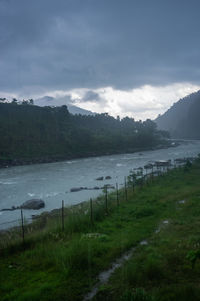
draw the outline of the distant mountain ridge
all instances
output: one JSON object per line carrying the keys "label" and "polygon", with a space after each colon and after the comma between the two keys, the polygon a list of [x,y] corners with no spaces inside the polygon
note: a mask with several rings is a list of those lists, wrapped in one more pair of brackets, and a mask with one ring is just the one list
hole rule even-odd
{"label": "distant mountain ridge", "polygon": [[155,120],[159,130],[165,130],[170,132],[172,138],[195,139],[200,139],[200,90],[187,96],[177,102],[169,109],[162,115],[158,116]]}
{"label": "distant mountain ridge", "polygon": [[70,104],[70,101],[66,95],[66,97],[62,97],[56,98],[49,96],[45,96],[34,100],[34,104],[38,106],[58,106],[67,105],[68,109],[71,114],[91,115],[95,115],[95,113],[88,110],[83,109],[77,106]]}

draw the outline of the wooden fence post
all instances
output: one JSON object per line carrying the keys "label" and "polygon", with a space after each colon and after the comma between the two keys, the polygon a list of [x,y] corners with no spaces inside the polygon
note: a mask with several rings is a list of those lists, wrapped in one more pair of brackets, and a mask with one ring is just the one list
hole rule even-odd
{"label": "wooden fence post", "polygon": [[64,231],[64,200],[62,200],[62,231]]}
{"label": "wooden fence post", "polygon": [[134,192],[134,180],[132,178],[132,192]]}
{"label": "wooden fence post", "polygon": [[141,177],[140,188],[144,187],[143,186],[144,179],[143,174]]}
{"label": "wooden fence post", "polygon": [[108,193],[107,189],[108,189],[106,185],[105,187],[105,206],[106,214],[108,214]]}
{"label": "wooden fence post", "polygon": [[22,241],[24,245],[25,236],[24,238],[24,223],[23,212],[21,208],[21,220],[22,234]]}
{"label": "wooden fence post", "polygon": [[90,198],[90,216],[91,224],[93,225],[94,224],[93,213],[93,207],[92,198]]}
{"label": "wooden fence post", "polygon": [[127,202],[128,198],[127,191],[127,186],[126,177],[124,177],[124,183],[125,195],[125,199]]}
{"label": "wooden fence post", "polygon": [[154,174],[153,165],[152,168],[151,174],[152,182],[154,181]]}
{"label": "wooden fence post", "polygon": [[117,202],[117,206],[119,206],[119,198],[118,187],[118,183],[116,183],[116,196]]}

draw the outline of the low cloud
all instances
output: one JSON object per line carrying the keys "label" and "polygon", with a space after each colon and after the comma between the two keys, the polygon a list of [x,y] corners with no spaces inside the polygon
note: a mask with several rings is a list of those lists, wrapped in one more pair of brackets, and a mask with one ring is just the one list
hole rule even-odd
{"label": "low cloud", "polygon": [[97,102],[102,100],[102,99],[99,94],[91,90],[90,90],[86,92],[84,96],[84,97],[80,100],[84,102],[84,101],[88,102],[87,101],[93,102]]}
{"label": "low cloud", "polygon": [[13,97],[20,99],[27,98],[40,99],[40,103],[45,104],[49,101],[51,104],[53,98],[53,105],[73,104],[78,106],[81,108],[98,113],[104,113],[106,112],[115,117],[119,115],[121,117],[129,116],[134,118],[137,120],[155,119],[158,115],[163,113],[167,110],[176,102],[180,99],[196,91],[200,90],[200,86],[185,82],[186,83],[179,83],[163,86],[156,86],[146,85],[136,88],[126,90],[115,89],[111,87],[104,87],[96,89],[87,89],[55,90],[54,91],[48,90],[45,91],[41,94],[29,95],[31,94],[24,94],[22,98],[19,94],[0,93],[0,97],[6,97],[9,99]]}
{"label": "low cloud", "polygon": [[[132,117],[136,119],[140,119],[144,120],[148,118],[152,119],[156,118],[158,114],[162,114],[175,102],[191,93],[199,90],[200,86],[187,83],[178,83],[161,87],[146,85],[139,88],[128,90],[127,91],[115,89],[111,87],[106,87],[99,89],[93,90],[94,94],[98,94],[97,101],[92,100],[83,98],[81,98],[83,91],[76,90],[77,95],[79,92],[79,99],[76,100],[75,103],[82,108],[94,111],[98,113],[107,112],[111,115],[116,117],[118,115],[122,117],[127,116]],[[102,99],[103,101],[98,102],[98,99]]]}

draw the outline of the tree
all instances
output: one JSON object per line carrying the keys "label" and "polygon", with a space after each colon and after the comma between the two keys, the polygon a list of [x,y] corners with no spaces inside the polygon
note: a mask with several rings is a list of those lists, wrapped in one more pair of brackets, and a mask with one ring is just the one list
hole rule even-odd
{"label": "tree", "polygon": [[12,99],[12,104],[17,104],[18,102],[19,101],[15,98]]}
{"label": "tree", "polygon": [[29,101],[24,99],[23,98],[22,105],[28,105],[29,103]]}

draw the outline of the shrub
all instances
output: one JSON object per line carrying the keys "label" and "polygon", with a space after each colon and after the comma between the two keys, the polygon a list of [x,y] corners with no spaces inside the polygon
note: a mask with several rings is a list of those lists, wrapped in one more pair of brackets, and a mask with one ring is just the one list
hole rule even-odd
{"label": "shrub", "polygon": [[153,301],[155,300],[152,296],[145,292],[145,290],[141,288],[135,288],[137,289],[128,290],[125,292],[121,298],[121,301]]}

